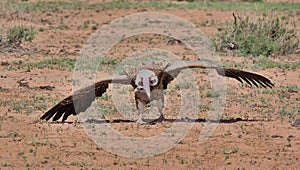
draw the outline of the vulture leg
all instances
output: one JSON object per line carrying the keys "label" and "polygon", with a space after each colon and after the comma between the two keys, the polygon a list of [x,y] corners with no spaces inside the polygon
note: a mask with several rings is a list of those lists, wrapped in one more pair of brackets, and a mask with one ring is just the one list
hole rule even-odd
{"label": "vulture leg", "polygon": [[142,119],[143,118],[143,114],[145,110],[144,109],[144,103],[139,100],[137,100],[137,107],[139,111],[139,117],[137,121],[137,123],[144,123]]}
{"label": "vulture leg", "polygon": [[157,120],[157,122],[163,122],[165,119],[163,112],[163,105],[164,107],[163,97],[161,100],[160,98],[157,102],[158,109],[160,114],[160,116]]}
{"label": "vulture leg", "polygon": [[154,100],[158,101],[157,102],[157,107],[160,114],[160,117],[155,121],[160,122],[161,122],[165,120],[164,113],[163,115],[164,103],[164,95],[162,90],[153,90],[152,93]]}
{"label": "vulture leg", "polygon": [[146,92],[143,87],[139,88],[139,87],[135,89],[135,96],[136,106],[139,112],[139,117],[137,121],[139,123],[143,123],[142,117],[143,119],[143,114],[145,111],[145,105],[148,101],[149,103],[149,99]]}

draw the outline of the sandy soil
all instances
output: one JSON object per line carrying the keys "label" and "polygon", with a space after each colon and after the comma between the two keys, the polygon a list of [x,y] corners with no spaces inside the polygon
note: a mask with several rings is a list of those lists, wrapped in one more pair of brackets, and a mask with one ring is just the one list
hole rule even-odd
{"label": "sandy soil", "polygon": [[[224,56],[220,56],[223,62],[230,65],[242,65],[243,69],[259,73],[271,79],[275,84],[275,88],[271,90],[242,86],[237,81],[227,79],[226,102],[224,112],[220,121],[212,135],[204,142],[198,141],[212,98],[208,93],[210,89],[210,84],[206,71],[193,71],[199,85],[204,87],[200,92],[202,96],[201,101],[205,107],[201,107],[197,120],[182,141],[166,152],[151,157],[141,158],[124,157],[107,151],[96,144],[85,132],[80,122],[76,122],[76,117],[72,116],[67,120],[71,123],[55,123],[40,121],[39,118],[46,110],[71,93],[72,89],[72,78],[73,70],[66,67],[42,68],[25,68],[26,63],[38,62],[53,58],[76,59],[89,37],[100,27],[120,17],[138,12],[149,11],[163,12],[181,17],[193,23],[209,37],[213,36],[219,24],[226,20],[232,19],[232,11],[204,10],[188,10],[168,9],[160,10],[147,8],[145,9],[116,9],[100,11],[96,10],[33,12],[9,11],[0,13],[0,26],[5,29],[20,23],[40,28],[36,38],[31,42],[22,44],[23,49],[15,51],[3,50],[0,54],[0,153],[0,161],[1,169],[23,169],[27,168],[46,169],[54,168],[59,169],[153,169],[298,169],[300,165],[300,138],[299,127],[290,126],[294,120],[300,117],[299,106],[300,69],[267,68],[263,69],[253,67],[255,58]],[[112,58],[124,58],[134,52],[147,47],[162,48],[186,59],[195,59],[193,53],[187,48],[181,44],[167,44],[167,38],[158,38],[152,35],[128,38],[116,45],[109,53],[107,57]],[[138,124],[134,122],[129,122],[116,111],[112,110],[104,117],[112,122],[108,124],[115,130],[127,136],[143,138],[154,137],[166,130],[173,124],[179,124],[183,122],[168,121],[154,124]],[[173,112],[180,102],[180,92],[173,83],[170,90],[166,92],[167,102],[165,114],[168,119],[176,119],[177,114]],[[271,60],[291,64],[299,62],[299,53],[291,56],[276,56]],[[108,99],[98,99],[97,103],[113,106],[112,101]],[[109,74],[109,67],[99,72],[99,75]],[[58,28],[63,25],[67,26],[66,30]],[[253,13],[240,11],[241,15]],[[84,28],[84,21],[91,21]],[[300,14],[294,18],[299,22]],[[200,24],[207,21],[206,25]]]}

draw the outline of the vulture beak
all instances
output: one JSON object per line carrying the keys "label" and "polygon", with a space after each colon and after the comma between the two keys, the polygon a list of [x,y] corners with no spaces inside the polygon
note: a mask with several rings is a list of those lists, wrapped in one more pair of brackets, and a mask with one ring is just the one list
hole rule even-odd
{"label": "vulture beak", "polygon": [[143,85],[143,86],[149,99],[150,99],[150,87],[149,78],[144,78],[142,79]]}

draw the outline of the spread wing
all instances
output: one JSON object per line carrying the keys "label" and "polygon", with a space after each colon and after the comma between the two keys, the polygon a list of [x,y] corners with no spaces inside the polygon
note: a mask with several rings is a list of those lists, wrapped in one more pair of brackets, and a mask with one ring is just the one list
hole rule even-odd
{"label": "spread wing", "polygon": [[67,97],[48,110],[40,119],[45,120],[43,119],[48,120],[52,117],[53,117],[53,121],[55,121],[59,119],[63,116],[62,122],[64,122],[71,114],[75,115],[86,110],[96,98],[102,96],[103,93],[105,93],[110,83],[126,84],[130,84],[132,80],[125,75],[123,76],[112,76],[101,79],[101,80],[94,84],[78,90],[74,92],[75,93]]}
{"label": "spread wing", "polygon": [[168,84],[175,78],[177,77],[181,70],[189,68],[194,68],[211,69],[215,69],[219,75],[228,77],[233,78],[237,80],[242,83],[244,81],[251,86],[254,85],[257,87],[260,85],[265,88],[270,87],[271,89],[274,85],[269,79],[265,77],[258,74],[253,73],[237,69],[222,67],[216,66],[212,66],[206,62],[199,60],[195,60],[197,61],[185,61],[175,62],[167,65],[165,69],[161,72],[162,81],[164,89],[166,89]]}

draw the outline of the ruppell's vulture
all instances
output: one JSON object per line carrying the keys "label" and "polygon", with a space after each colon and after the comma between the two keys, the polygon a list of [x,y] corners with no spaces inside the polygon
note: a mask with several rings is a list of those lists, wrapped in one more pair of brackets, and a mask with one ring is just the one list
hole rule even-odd
{"label": "ruppell's vulture", "polygon": [[111,83],[126,84],[133,86],[135,94],[136,106],[140,113],[138,122],[142,122],[142,117],[144,110],[144,106],[151,101],[156,100],[158,104],[158,108],[160,113],[160,118],[157,120],[163,120],[164,118],[163,112],[164,96],[163,90],[167,88],[168,84],[179,74],[181,70],[189,68],[212,69],[216,70],[219,75],[236,79],[242,83],[244,81],[251,86],[254,85],[257,87],[261,86],[265,88],[271,88],[275,85],[267,78],[258,74],[253,73],[237,69],[229,68],[218,66],[205,66],[201,60],[197,60],[193,61],[182,61],[170,63],[160,68],[154,65],[151,67],[142,67],[128,72],[124,75],[119,75],[104,77],[94,84],[78,90],[58,103],[47,111],[41,118],[43,120],[48,120],[53,117],[52,121],[58,121],[62,116],[62,123],[71,115],[75,115],[86,110],[92,103],[95,99],[95,97],[99,97],[104,94]]}

